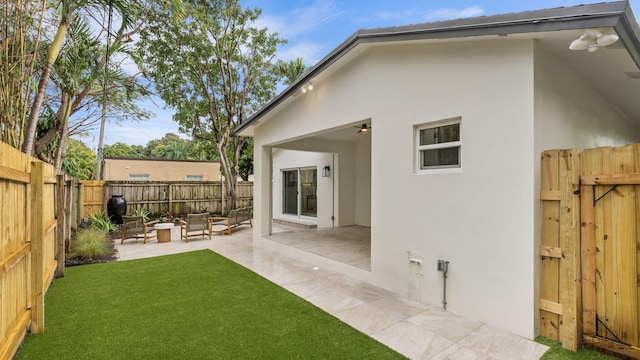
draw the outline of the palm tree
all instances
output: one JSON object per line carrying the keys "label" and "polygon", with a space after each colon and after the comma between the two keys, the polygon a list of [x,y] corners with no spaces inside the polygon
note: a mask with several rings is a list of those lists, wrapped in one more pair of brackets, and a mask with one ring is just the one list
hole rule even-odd
{"label": "palm tree", "polygon": [[284,78],[283,82],[286,86],[290,85],[304,73],[307,69],[303,62],[302,58],[299,57],[294,60],[287,62],[282,60],[278,60],[275,65],[275,73],[280,77]]}
{"label": "palm tree", "polygon": [[47,58],[42,70],[38,84],[38,89],[33,101],[28,119],[25,125],[24,140],[22,146],[22,152],[29,154],[33,152],[35,133],[48,82],[50,78],[53,67],[61,51],[64,40],[75,14],[81,9],[106,9],[111,7],[119,13],[122,21],[119,33],[130,27],[133,23],[136,8],[138,4],[136,1],[118,0],[61,0],[59,3],[59,17],[60,19],[56,33],[47,54]]}

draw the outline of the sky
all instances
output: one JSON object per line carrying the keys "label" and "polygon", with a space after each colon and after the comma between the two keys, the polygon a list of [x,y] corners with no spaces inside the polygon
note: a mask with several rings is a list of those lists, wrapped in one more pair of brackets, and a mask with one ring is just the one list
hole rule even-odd
{"label": "sky", "polygon": [[[301,57],[306,66],[312,66],[359,29],[405,25],[480,16],[485,16],[532,10],[572,6],[587,3],[597,3],[602,1],[596,0],[546,0],[542,1],[484,0],[450,0],[446,1],[412,0],[351,0],[347,1],[327,0],[240,0],[241,6],[262,9],[262,13],[256,25],[261,28],[267,28],[289,41],[278,49],[277,58],[287,61]],[[106,125],[104,144],[111,144],[121,142],[131,145],[145,145],[149,140],[159,139],[169,132],[178,134],[185,139],[189,137],[178,132],[178,124],[172,121],[173,110],[165,107],[161,99],[156,97],[139,105],[155,115],[145,122],[126,122]],[[88,137],[81,140],[94,149],[98,147],[99,130],[97,129]],[[640,0],[629,1],[636,17],[640,16]]]}

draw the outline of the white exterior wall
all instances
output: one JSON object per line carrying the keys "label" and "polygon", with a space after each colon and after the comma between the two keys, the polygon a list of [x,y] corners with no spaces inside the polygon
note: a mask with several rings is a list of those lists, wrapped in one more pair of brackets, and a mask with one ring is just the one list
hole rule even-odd
{"label": "white exterior wall", "polygon": [[[380,284],[402,294],[416,294],[418,300],[442,307],[443,279],[436,266],[439,259],[450,261],[447,285],[447,310],[532,338],[534,334],[534,301],[533,208],[530,201],[533,197],[533,138],[533,43],[526,41],[480,41],[428,46],[423,49],[412,48],[382,49],[376,58],[381,73],[378,81],[391,89],[385,96],[393,100],[378,116],[373,116],[372,180],[372,271]],[[413,126],[456,117],[461,117],[462,167],[460,171],[416,174],[414,169]],[[422,276],[414,286],[408,260],[408,251],[423,261]]]}
{"label": "white exterior wall", "polygon": [[[541,205],[540,201],[541,153],[546,150],[575,148],[586,149],[607,146],[618,146],[640,142],[640,129],[606,100],[607,95],[597,91],[596,84],[587,83],[570,68],[540,46],[535,47],[535,104],[534,108],[535,130],[533,169],[534,173],[534,199],[533,203],[535,219],[534,236],[534,252],[539,248],[541,237]],[[536,298],[539,298],[539,277],[536,281]],[[536,277],[539,274],[540,260],[536,264]]]}
{"label": "white exterior wall", "polygon": [[[533,184],[533,41],[482,41],[418,46],[392,45],[369,50],[322,82],[314,84],[314,92],[297,97],[296,101],[255,128],[256,149],[330,128],[364,119],[371,118],[371,197],[372,267],[369,281],[406,296],[413,292],[425,304],[442,305],[442,274],[436,271],[437,259],[451,261],[447,286],[448,310],[532,338],[534,334],[534,293]],[[461,172],[417,175],[414,171],[413,126],[421,124],[461,116],[462,152]],[[412,287],[407,251],[424,260],[423,275],[418,284],[419,294]],[[267,202],[268,185],[257,170],[256,175],[256,203]],[[353,154],[364,152],[364,146],[360,149],[354,146]],[[341,177],[340,192],[345,193]],[[266,160],[257,156],[256,163]],[[352,167],[339,167],[343,172]]]}
{"label": "white exterior wall", "polygon": [[[411,46],[398,44],[371,49],[314,86],[313,92],[295,98],[292,103],[255,125],[255,206],[258,212],[255,229],[255,244],[267,244],[270,220],[275,208],[271,201],[271,181],[279,166],[271,167],[272,147],[337,154],[338,163],[332,172],[339,184],[336,188],[337,204],[335,208],[338,225],[370,225],[372,230],[372,268],[369,274],[351,273],[365,280],[428,304],[441,306],[443,280],[436,268],[438,258],[450,261],[447,285],[448,310],[530,338],[537,334],[537,309],[539,224],[539,172],[541,151],[551,148],[591,147],[640,141],[638,131],[589,86],[532,41],[501,39]],[[416,174],[414,167],[414,125],[461,117],[462,168],[457,171]],[[371,118],[370,140],[354,144],[302,139],[320,131]],[[411,274],[407,251],[423,260],[422,276],[416,281]]]}

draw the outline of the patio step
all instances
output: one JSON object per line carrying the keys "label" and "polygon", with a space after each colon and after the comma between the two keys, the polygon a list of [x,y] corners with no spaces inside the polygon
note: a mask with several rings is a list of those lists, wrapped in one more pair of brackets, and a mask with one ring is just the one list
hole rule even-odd
{"label": "patio step", "polygon": [[273,219],[273,223],[292,227],[300,229],[312,229],[317,228],[317,224],[306,223],[301,223],[280,219]]}

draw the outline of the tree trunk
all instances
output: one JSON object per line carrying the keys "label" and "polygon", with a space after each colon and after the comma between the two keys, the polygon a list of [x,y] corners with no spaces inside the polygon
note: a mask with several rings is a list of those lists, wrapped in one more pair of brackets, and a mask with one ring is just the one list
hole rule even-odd
{"label": "tree trunk", "polygon": [[224,181],[227,192],[226,213],[228,214],[231,210],[236,208],[236,193],[235,189],[237,181],[233,181],[234,176],[231,165],[229,161],[228,155],[226,149],[226,141],[218,141],[216,144],[217,149],[220,160],[221,169],[223,173],[224,177]]}
{"label": "tree trunk", "polygon": [[62,129],[64,121],[65,114],[68,110],[70,99],[69,94],[63,91],[61,101],[60,107],[54,115],[54,125],[46,131],[44,135],[37,139],[34,139],[34,148],[33,152],[36,157],[43,159],[43,153],[50,144],[62,133]]}
{"label": "tree trunk", "polygon": [[35,135],[40,111],[44,98],[48,81],[50,77],[53,66],[59,54],[62,47],[64,38],[66,34],[69,24],[67,17],[63,15],[55,36],[48,53],[47,61],[44,66],[38,85],[38,90],[34,99],[27,122],[25,125],[24,140],[22,147],[22,152],[31,155],[33,151]]}
{"label": "tree trunk", "polygon": [[72,107],[72,103],[68,102],[61,121],[62,123],[59,140],[54,163],[54,167],[57,172],[61,171],[62,163],[64,159],[66,151],[66,143],[68,132],[68,120],[71,114]]}

